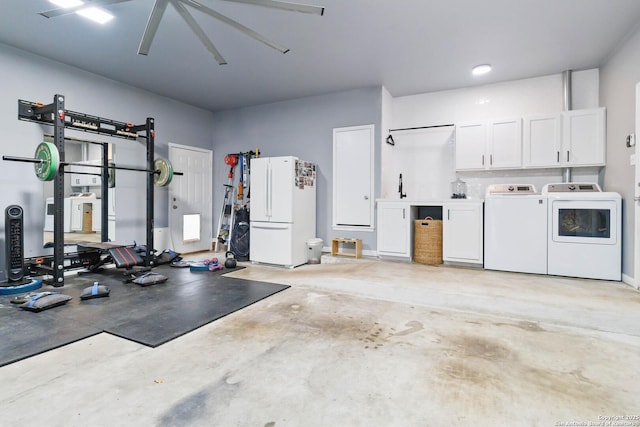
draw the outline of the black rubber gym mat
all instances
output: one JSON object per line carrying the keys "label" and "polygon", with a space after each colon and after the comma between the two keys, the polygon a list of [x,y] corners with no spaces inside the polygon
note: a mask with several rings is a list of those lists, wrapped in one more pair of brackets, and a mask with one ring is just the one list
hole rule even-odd
{"label": "black rubber gym mat", "polygon": [[[10,303],[11,296],[0,296],[0,366],[94,335],[102,331],[146,345],[155,347],[285,289],[290,286],[228,277],[223,275],[232,270],[197,272],[160,265],[152,271],[168,276],[169,281],[146,287],[131,283],[123,283],[122,270],[112,269],[65,280],[65,286],[60,288],[43,287],[43,290],[53,290],[72,296],[72,300],[64,306],[54,308],[38,313],[27,312]],[[109,297],[80,301],[80,294],[84,288],[92,285],[95,280],[111,289]]]}
{"label": "black rubber gym mat", "polygon": [[37,313],[26,311],[9,302],[14,295],[0,297],[0,367],[74,342],[102,332],[101,328],[88,324],[72,324],[58,314],[67,310],[71,307],[61,306]]}

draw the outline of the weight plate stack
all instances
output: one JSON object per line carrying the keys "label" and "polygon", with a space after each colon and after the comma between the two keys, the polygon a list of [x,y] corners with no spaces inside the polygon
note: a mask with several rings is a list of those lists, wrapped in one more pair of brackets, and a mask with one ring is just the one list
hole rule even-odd
{"label": "weight plate stack", "polygon": [[49,181],[53,180],[59,165],[59,153],[57,148],[53,143],[43,142],[37,146],[34,157],[42,162],[34,164],[35,173],[38,179],[42,181]]}
{"label": "weight plate stack", "polygon": [[171,163],[164,159],[160,158],[155,160],[154,165],[155,172],[154,179],[154,183],[159,186],[166,186],[172,181],[173,175],[173,169]]}

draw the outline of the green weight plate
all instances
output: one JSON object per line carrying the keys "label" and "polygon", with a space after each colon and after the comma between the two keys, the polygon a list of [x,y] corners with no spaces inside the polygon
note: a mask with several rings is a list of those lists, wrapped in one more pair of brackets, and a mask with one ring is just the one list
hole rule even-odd
{"label": "green weight plate", "polygon": [[173,176],[173,169],[170,161],[165,159],[160,158],[155,160],[154,165],[154,169],[156,173],[154,175],[154,183],[159,186],[165,186],[169,185],[172,180]]}
{"label": "green weight plate", "polygon": [[53,143],[41,142],[36,149],[34,157],[42,162],[34,164],[35,173],[38,179],[42,181],[52,181],[58,169],[60,161],[59,158],[59,153],[57,148]]}

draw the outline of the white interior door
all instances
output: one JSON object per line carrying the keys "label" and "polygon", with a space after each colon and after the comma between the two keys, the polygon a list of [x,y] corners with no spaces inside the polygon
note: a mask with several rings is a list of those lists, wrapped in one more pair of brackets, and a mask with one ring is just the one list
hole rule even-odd
{"label": "white interior door", "polygon": [[180,253],[185,253],[212,250],[212,151],[174,144],[169,144],[169,159],[173,166],[174,171],[183,172],[184,176],[174,176],[169,189],[169,226],[174,250]]}
{"label": "white interior door", "polygon": [[374,133],[374,125],[361,126],[333,129],[333,224],[334,228],[349,227],[373,227],[373,175]]}

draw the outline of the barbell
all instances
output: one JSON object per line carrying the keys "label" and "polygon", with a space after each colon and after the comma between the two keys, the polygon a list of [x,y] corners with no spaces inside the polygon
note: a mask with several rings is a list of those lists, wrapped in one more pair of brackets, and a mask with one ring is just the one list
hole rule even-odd
{"label": "barbell", "polygon": [[[174,175],[184,175],[180,172],[174,172],[171,162],[167,159],[159,158],[154,161],[154,170],[145,169],[137,167],[123,166],[112,164],[107,166],[101,165],[94,165],[81,163],[61,162],[58,149],[54,144],[46,142],[42,142],[37,147],[33,158],[7,156],[3,156],[2,159],[8,161],[24,162],[33,163],[36,177],[42,181],[50,181],[54,179],[56,173],[59,171],[63,173],[75,173],[61,170],[65,166],[77,166],[99,168],[111,170],[124,170],[154,173],[154,183],[160,187],[169,185],[172,180]],[[82,174],[92,174],[90,173],[85,173],[79,172]]]}

